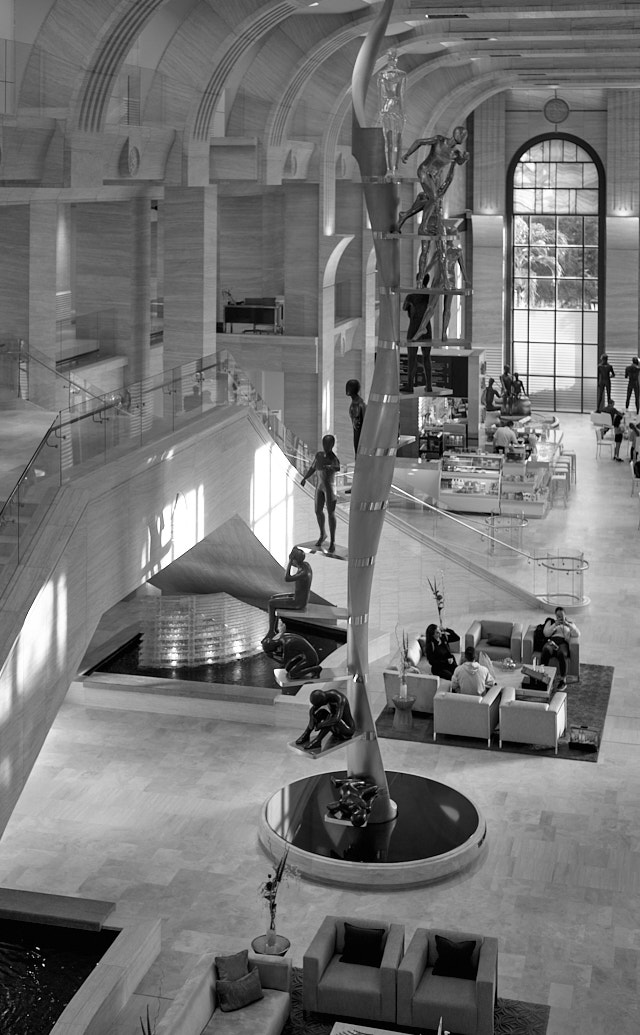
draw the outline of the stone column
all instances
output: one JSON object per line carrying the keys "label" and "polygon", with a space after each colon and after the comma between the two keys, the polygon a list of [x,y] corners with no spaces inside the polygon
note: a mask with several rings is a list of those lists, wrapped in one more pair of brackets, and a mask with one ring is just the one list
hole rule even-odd
{"label": "stone column", "polygon": [[56,313],[58,207],[56,202],[48,201],[41,202],[33,201],[29,207],[29,315],[28,338],[29,344],[45,354],[53,366],[56,360]]}
{"label": "stone column", "polygon": [[160,207],[160,217],[163,223],[164,257],[164,370],[216,353],[217,232],[218,212],[218,187],[212,185],[201,187],[166,187],[164,201]]}
{"label": "stone column", "polygon": [[72,293],[76,319],[76,333],[79,338],[98,338],[100,345],[100,357],[125,356],[129,362],[124,381],[131,383],[146,376],[149,359],[150,311],[150,208],[148,199],[135,199],[130,201],[78,204],[75,210],[75,252]]}
{"label": "stone column", "polygon": [[505,94],[501,93],[484,102],[474,111],[473,174],[473,212],[484,215],[505,214],[505,172],[506,166],[505,143],[506,116],[505,111]]}
{"label": "stone column", "polygon": [[640,164],[640,96],[634,91],[612,90],[607,93],[608,109],[607,136],[607,200],[605,344],[604,349],[623,349],[631,354],[637,349],[640,329],[639,294],[639,229],[640,203],[638,176]]}

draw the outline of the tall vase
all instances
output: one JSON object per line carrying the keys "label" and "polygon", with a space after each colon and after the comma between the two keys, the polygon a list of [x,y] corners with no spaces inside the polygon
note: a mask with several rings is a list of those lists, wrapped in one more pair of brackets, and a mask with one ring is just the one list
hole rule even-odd
{"label": "tall vase", "polygon": [[277,936],[275,920],[275,913],[271,915],[269,928],[267,930],[265,937],[265,951],[268,953],[275,951],[277,940]]}

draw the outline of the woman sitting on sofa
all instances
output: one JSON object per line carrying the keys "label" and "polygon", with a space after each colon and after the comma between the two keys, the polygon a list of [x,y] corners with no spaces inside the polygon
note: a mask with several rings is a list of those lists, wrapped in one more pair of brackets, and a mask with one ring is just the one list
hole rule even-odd
{"label": "woman sitting on sofa", "polygon": [[426,638],[425,653],[433,674],[442,678],[450,680],[457,665],[457,661],[450,647],[450,642],[459,642],[459,636],[450,628],[441,628],[435,624],[430,624],[426,630]]}

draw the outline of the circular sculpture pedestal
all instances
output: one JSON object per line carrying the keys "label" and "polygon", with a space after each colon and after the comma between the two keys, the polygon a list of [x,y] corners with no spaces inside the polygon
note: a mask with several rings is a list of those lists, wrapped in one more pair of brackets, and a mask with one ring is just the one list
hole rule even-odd
{"label": "circular sculpture pedestal", "polygon": [[280,858],[285,848],[289,848],[288,863],[304,876],[323,883],[365,887],[396,887],[420,885],[459,872],[480,859],[487,825],[477,807],[460,792],[444,784],[412,774],[387,772],[390,794],[398,809],[397,819],[381,824],[369,824],[362,828],[325,820],[327,804],[337,798],[330,776],[345,778],[345,771],[316,775],[285,786],[269,798],[262,810],[259,835],[263,848],[274,858]]}

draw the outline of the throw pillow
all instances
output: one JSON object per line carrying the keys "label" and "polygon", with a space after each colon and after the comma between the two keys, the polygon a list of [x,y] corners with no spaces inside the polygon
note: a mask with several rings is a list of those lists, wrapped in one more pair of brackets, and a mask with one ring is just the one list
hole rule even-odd
{"label": "throw pillow", "polygon": [[219,980],[235,981],[247,975],[249,971],[248,962],[248,950],[243,950],[233,955],[216,957],[214,961],[216,969],[216,975]]}
{"label": "throw pillow", "polygon": [[407,659],[413,666],[418,666],[421,655],[421,651],[419,643],[417,639],[410,641],[406,653]]}
{"label": "throw pillow", "polygon": [[216,995],[220,1009],[224,1012],[233,1012],[263,998],[263,994],[258,969],[251,971],[244,976],[237,980],[217,980],[216,985]]}
{"label": "throw pillow", "polygon": [[487,637],[487,644],[490,646],[508,648],[511,646],[511,637],[504,635],[496,635]]}
{"label": "throw pillow", "polygon": [[477,943],[472,940],[468,941],[456,942],[436,934],[435,938],[438,957],[433,968],[433,976],[439,976],[460,978],[468,980],[475,980],[477,973],[477,966],[472,965],[472,957]]}
{"label": "throw pillow", "polygon": [[361,927],[345,922],[344,926],[345,930],[344,947],[340,962],[352,964],[357,964],[379,968],[382,960],[386,931],[382,929]]}

